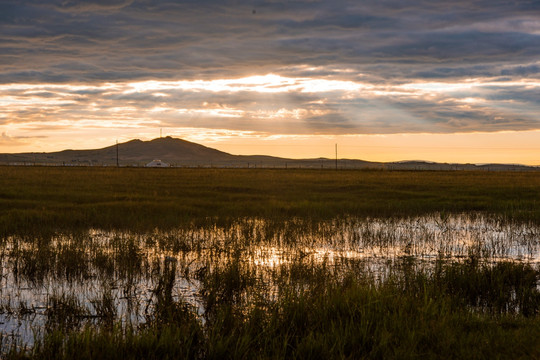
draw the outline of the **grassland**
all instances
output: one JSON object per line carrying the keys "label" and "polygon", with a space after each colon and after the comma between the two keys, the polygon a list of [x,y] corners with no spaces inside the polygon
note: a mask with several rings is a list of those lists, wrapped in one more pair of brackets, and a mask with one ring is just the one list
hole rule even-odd
{"label": "grassland", "polygon": [[[370,358],[379,359],[454,358],[489,359],[540,358],[540,264],[503,257],[516,244],[537,253],[540,242],[540,173],[490,172],[426,172],[235,169],[168,169],[0,167],[0,319],[30,323],[34,333],[31,345],[15,333],[0,332],[0,357],[8,359],[143,359],[180,358],[193,359]],[[470,235],[470,246],[461,249],[458,257],[446,255],[442,249],[456,246],[461,240],[452,235],[454,215],[460,228],[471,218],[473,230],[487,220],[487,231]],[[397,246],[399,255],[381,258],[337,256],[350,250],[392,252]],[[440,254],[435,258],[422,259],[413,249],[425,246]],[[423,228],[418,220],[428,215],[432,224]],[[321,255],[313,251],[315,247],[332,250]],[[417,227],[413,230],[406,229],[408,222]],[[412,218],[410,222],[395,219]]]}
{"label": "grassland", "polygon": [[206,222],[208,218],[223,222],[240,217],[256,217],[279,220],[295,217],[314,220],[329,219],[345,215],[365,217],[394,217],[419,215],[437,212],[483,212],[503,217],[509,220],[540,222],[540,173],[492,172],[412,172],[225,169],[175,169],[0,167],[0,230],[6,235],[28,232],[73,231],[95,227],[99,228],[135,231],[147,231],[155,228],[170,229],[187,222]]}

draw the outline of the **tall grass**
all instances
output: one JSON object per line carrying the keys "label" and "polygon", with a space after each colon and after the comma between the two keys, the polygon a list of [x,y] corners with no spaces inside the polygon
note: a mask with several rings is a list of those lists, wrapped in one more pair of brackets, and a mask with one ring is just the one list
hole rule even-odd
{"label": "tall grass", "polygon": [[538,261],[540,242],[540,177],[539,173],[420,172],[267,170],[52,168],[0,167],[0,321],[25,324],[35,333],[0,332],[0,357],[7,359],[142,359],[181,358],[195,359],[368,358],[540,358],[540,269]]}
{"label": "tall grass", "polygon": [[[274,299],[258,300],[256,274],[245,273],[246,269],[233,261],[213,270],[205,268],[200,275],[214,280],[205,282],[201,291],[207,305],[209,299],[220,299],[207,308],[204,320],[200,319],[195,309],[181,298],[173,299],[171,285],[174,263],[165,266],[155,291],[157,301],[147,322],[137,329],[117,321],[114,326],[88,324],[74,331],[62,324],[50,331],[30,349],[3,348],[6,358],[112,359],[117,358],[143,359],[172,358],[238,359],[251,358],[419,358],[534,358],[540,356],[540,323],[538,317],[540,309],[540,292],[536,284],[540,277],[540,269],[520,264],[502,263],[495,266],[481,265],[473,260],[465,263],[447,263],[440,261],[435,272],[415,271],[411,263],[395,267],[383,283],[376,280],[367,273],[346,272],[338,279],[321,265],[318,269],[304,265],[311,278],[295,277],[291,272]],[[56,319],[66,311],[62,308]],[[67,319],[80,312],[75,310]]]}

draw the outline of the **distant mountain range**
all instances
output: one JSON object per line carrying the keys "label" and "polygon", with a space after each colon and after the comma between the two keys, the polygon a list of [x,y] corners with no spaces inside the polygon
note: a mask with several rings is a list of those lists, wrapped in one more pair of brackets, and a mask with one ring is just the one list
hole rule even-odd
{"label": "distant mountain range", "polygon": [[[99,149],[85,150],[65,150],[57,152],[43,153],[30,153],[0,154],[0,165],[99,166],[116,166],[118,161],[119,166],[144,166],[153,160],[158,159],[172,166],[185,167],[244,167],[257,168],[261,167],[284,168],[336,168],[336,160],[327,158],[305,159],[289,159],[277,157],[258,155],[234,155],[181,139],[168,137],[148,141],[134,140]],[[539,171],[540,167],[509,164],[459,164],[437,163],[421,161],[405,161],[384,163],[350,159],[338,159],[337,164],[338,168],[355,169],[369,168],[378,169],[401,170],[491,170],[503,171],[507,170],[526,171]]]}

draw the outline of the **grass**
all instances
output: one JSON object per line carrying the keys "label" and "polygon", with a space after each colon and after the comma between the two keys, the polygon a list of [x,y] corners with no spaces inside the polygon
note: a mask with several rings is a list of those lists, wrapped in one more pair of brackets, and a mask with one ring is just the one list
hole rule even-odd
{"label": "grass", "polygon": [[161,169],[26,167],[0,167],[0,230],[3,236],[14,234],[53,233],[60,231],[77,231],[95,228],[148,232],[155,228],[170,229],[185,223],[199,222],[205,225],[211,218],[213,222],[228,221],[242,217],[257,217],[279,221],[295,217],[319,220],[326,220],[345,215],[377,217],[413,216],[439,212],[483,212],[497,215],[510,220],[540,222],[540,172],[439,172],[337,171],[249,169]]}
{"label": "grass", "polygon": [[[171,293],[171,268],[164,268],[156,293],[157,304],[147,323],[137,330],[117,322],[114,326],[84,326],[77,331],[70,331],[64,324],[49,332],[31,349],[12,348],[4,349],[5,359],[119,359],[203,358],[207,359],[362,358],[394,358],[398,359],[435,358],[485,359],[498,358],[536,358],[540,356],[540,323],[538,316],[540,309],[540,293],[535,283],[540,279],[540,269],[506,262],[492,268],[472,261],[461,264],[439,263],[437,272],[431,273],[414,271],[410,263],[394,269],[391,276],[381,283],[366,275],[351,271],[338,278],[328,275],[324,269],[312,273],[311,280],[302,279],[303,286],[284,286],[275,300],[252,302],[253,298],[222,297],[221,301],[213,303],[211,314],[204,322],[199,319],[194,308],[181,299],[173,300]],[[233,280],[249,276],[233,262],[204,275],[222,281],[219,290],[238,295],[254,290],[249,282]],[[514,302],[499,285],[505,283],[520,294],[526,293],[526,307],[513,307]],[[214,297],[217,283],[207,282],[202,296]],[[289,278],[293,285],[299,279]],[[470,288],[476,288],[472,298]],[[59,315],[65,314],[65,305]],[[487,293],[490,300],[483,300]]]}
{"label": "grass", "polygon": [[[535,255],[539,245],[540,207],[540,172],[440,172],[237,169],[175,169],[0,167],[0,318],[37,319],[33,345],[0,331],[0,356],[4,359],[185,359],[424,358],[540,358],[540,264],[499,259],[521,246]],[[317,255],[315,249],[379,251],[373,258]],[[474,229],[467,233],[472,243],[464,243],[459,228],[472,221]],[[426,261],[419,256],[428,250],[440,253],[438,259]],[[191,298],[179,290],[186,288],[196,293]],[[424,226],[416,216],[429,219]],[[281,254],[273,259],[272,249]],[[386,255],[398,248],[398,255]],[[276,262],[261,265],[266,259]]]}

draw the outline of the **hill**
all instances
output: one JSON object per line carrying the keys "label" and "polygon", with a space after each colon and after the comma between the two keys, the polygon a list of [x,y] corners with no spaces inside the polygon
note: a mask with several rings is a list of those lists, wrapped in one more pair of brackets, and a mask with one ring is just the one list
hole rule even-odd
{"label": "hill", "polygon": [[[261,155],[234,155],[181,139],[168,137],[148,141],[134,140],[99,149],[85,150],[66,150],[48,153],[34,153],[0,154],[0,163],[14,165],[35,165],[98,166],[117,166],[117,152],[119,166],[143,166],[153,160],[158,159],[173,166],[206,166],[229,167],[295,167],[324,168],[335,167],[335,159],[290,159]],[[364,167],[368,165],[379,166],[378,164],[359,160],[346,160],[350,165],[354,163],[354,167]]]}
{"label": "hill", "polygon": [[[173,166],[204,167],[257,167],[296,168],[336,168],[336,159],[321,158],[311,159],[290,159],[261,155],[234,155],[198,144],[177,138],[166,137],[153,139],[149,141],[133,140],[99,149],[83,150],[65,150],[57,152],[43,153],[30,153],[0,154],[0,164],[11,165],[115,166],[118,164],[122,166],[143,166],[155,159],[158,159]],[[421,161],[405,161],[385,163],[364,161],[355,159],[339,159],[338,168],[357,169],[366,168],[396,170],[492,170],[503,171],[513,170],[524,171],[539,170],[539,167],[509,164],[488,164],[482,165],[437,163]]]}
{"label": "hill", "polygon": [[149,141],[133,140],[99,149],[85,150],[65,150],[57,152],[43,153],[0,154],[0,162],[11,163],[59,164],[68,165],[117,165],[117,150],[119,164],[123,166],[142,166],[155,159],[159,159],[165,162],[175,165],[187,165],[191,166],[200,164],[225,163],[235,160],[235,156],[224,152],[187,141],[170,137],[165,137]]}

